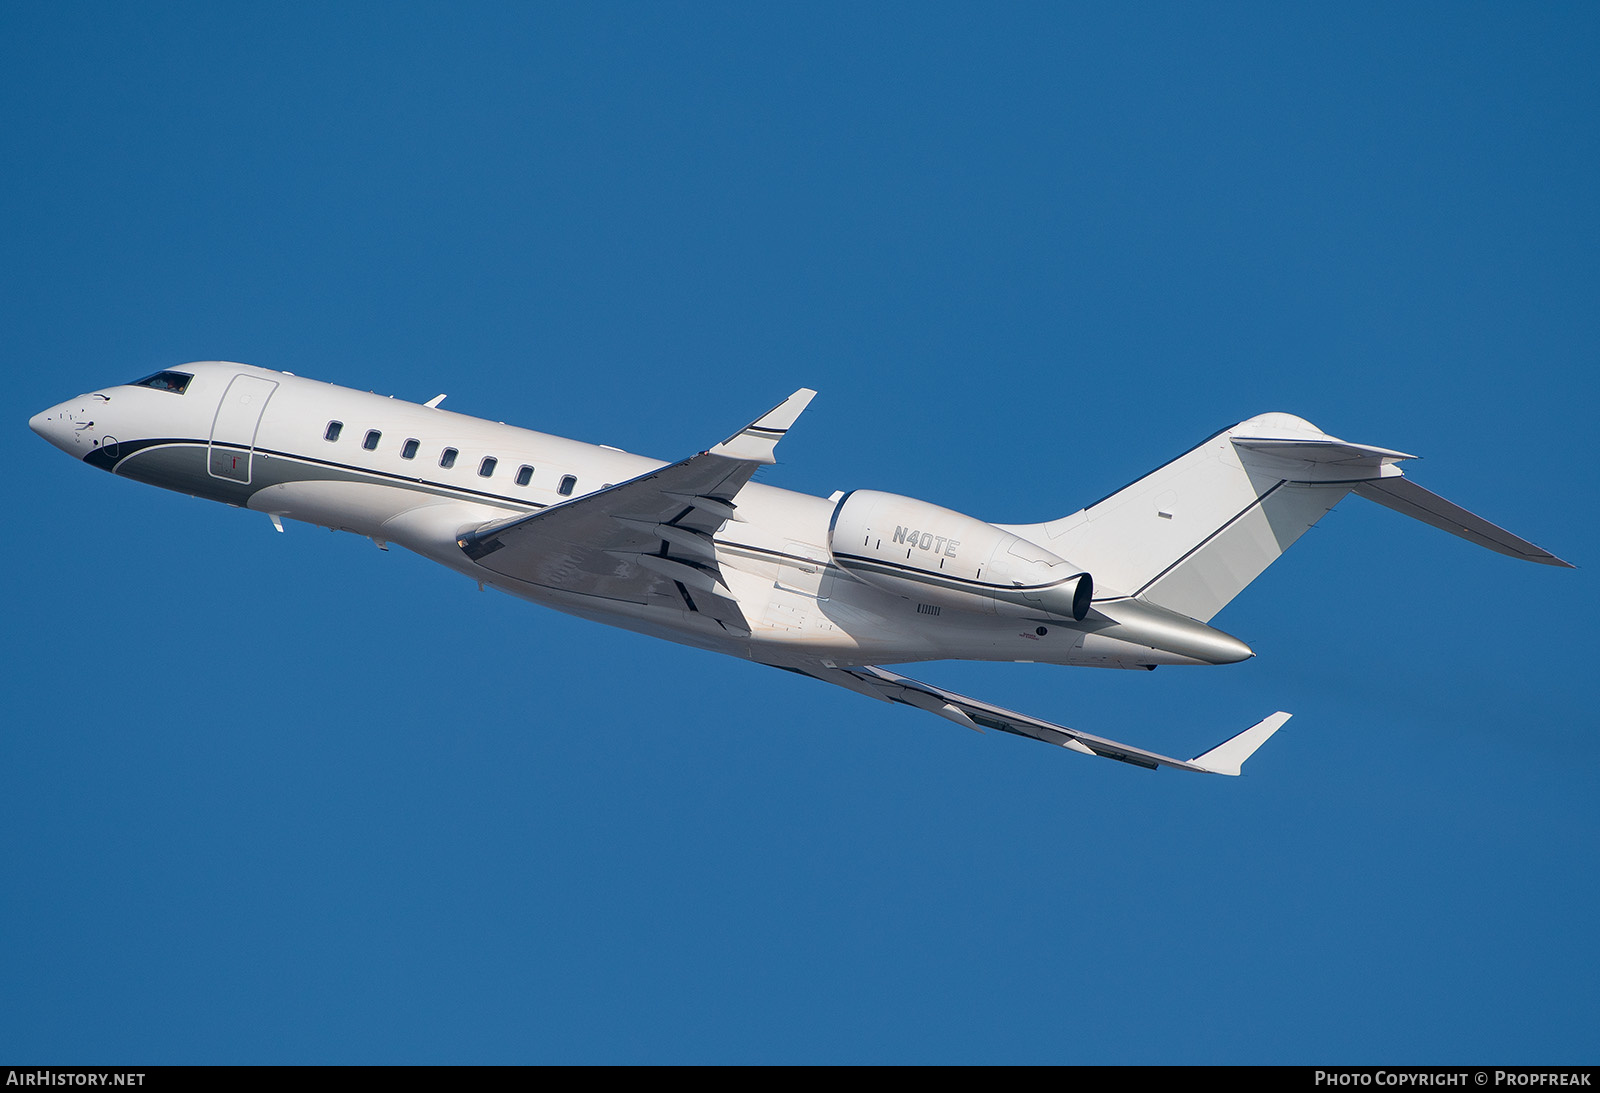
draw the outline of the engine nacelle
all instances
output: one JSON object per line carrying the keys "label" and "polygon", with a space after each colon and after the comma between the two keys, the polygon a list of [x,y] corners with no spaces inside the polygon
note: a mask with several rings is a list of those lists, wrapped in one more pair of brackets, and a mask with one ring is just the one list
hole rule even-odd
{"label": "engine nacelle", "polygon": [[845,495],[836,506],[830,526],[829,547],[837,566],[870,585],[922,603],[977,613],[1030,617],[1049,615],[1081,621],[1087,615],[1093,592],[1092,576],[1033,543],[984,521],[912,498],[876,491],[856,490]]}

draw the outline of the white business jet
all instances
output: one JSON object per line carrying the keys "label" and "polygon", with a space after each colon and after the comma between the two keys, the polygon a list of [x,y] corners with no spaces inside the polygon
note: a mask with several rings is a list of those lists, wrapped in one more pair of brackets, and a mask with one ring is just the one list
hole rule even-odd
{"label": "white business jet", "polygon": [[1560,567],[1569,564],[1402,477],[1402,452],[1339,440],[1292,414],[1266,413],[1222,431],[1136,482],[1073,514],[1035,525],[997,525],[913,498],[863,489],[819,499],[749,481],[815,394],[803,388],[738,433],[698,454],[672,464],[441,410],[443,394],[421,405],[237,363],[193,363],[83,395],[33,416],[30,428],[63,451],[120,476],[266,513],[281,532],[284,517],[398,544],[478,581],[571,614],[794,671],[869,696],[926,710],[970,728],[1005,731],[1132,764],[1230,775],[1290,717],[1281,711],[1189,761],[1172,758],[1044,721],[901,676],[877,665],[944,659],[1039,662],[1117,668],[1226,664],[1254,656],[1246,644],[1207,622],[1333,506],[1351,492],[1506,555]]}

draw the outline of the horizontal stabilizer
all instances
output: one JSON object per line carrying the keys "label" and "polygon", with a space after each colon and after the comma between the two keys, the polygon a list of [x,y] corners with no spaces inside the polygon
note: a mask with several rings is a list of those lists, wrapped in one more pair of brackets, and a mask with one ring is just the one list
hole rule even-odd
{"label": "horizontal stabilizer", "polygon": [[1458,506],[1408,479],[1397,477],[1371,480],[1354,486],[1354,493],[1425,523],[1502,554],[1542,564],[1573,568],[1571,564],[1510,532]]}
{"label": "horizontal stabilizer", "polygon": [[1374,446],[1356,444],[1331,437],[1304,438],[1248,437],[1235,435],[1230,438],[1235,447],[1279,458],[1317,463],[1346,464],[1380,464],[1418,458],[1406,453]]}

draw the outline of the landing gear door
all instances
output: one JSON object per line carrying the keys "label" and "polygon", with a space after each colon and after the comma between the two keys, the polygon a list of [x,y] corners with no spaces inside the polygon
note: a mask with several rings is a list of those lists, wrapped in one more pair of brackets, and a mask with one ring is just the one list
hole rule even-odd
{"label": "landing gear door", "polygon": [[217,410],[210,439],[208,465],[211,476],[248,484],[251,480],[251,467],[257,429],[266,404],[278,383],[241,373],[232,380]]}

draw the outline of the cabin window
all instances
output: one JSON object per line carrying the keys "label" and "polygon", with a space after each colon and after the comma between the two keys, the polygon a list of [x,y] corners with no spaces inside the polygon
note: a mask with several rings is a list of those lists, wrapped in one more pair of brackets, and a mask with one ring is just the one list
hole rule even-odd
{"label": "cabin window", "polygon": [[445,448],[440,456],[439,467],[447,469],[453,467],[459,454],[457,449],[451,448]]}
{"label": "cabin window", "polygon": [[326,441],[333,442],[338,441],[343,426],[342,422],[338,421],[330,421],[325,430],[324,436]]}
{"label": "cabin window", "polygon": [[162,371],[134,382],[132,385],[167,391],[172,393],[183,394],[193,377],[188,374],[169,371]]}
{"label": "cabin window", "polygon": [[403,444],[400,453],[402,458],[408,460],[414,459],[419,449],[419,441],[414,438],[409,438]]}
{"label": "cabin window", "polygon": [[530,484],[534,469],[532,466],[524,465],[519,468],[515,479],[516,485],[525,487]]}
{"label": "cabin window", "polygon": [[479,470],[478,472],[480,476],[487,478],[492,476],[497,465],[497,458],[492,456],[487,456],[481,461]]}
{"label": "cabin window", "polygon": [[377,430],[369,430],[365,435],[363,442],[363,448],[368,451],[373,451],[377,448],[381,438],[381,431]]}
{"label": "cabin window", "polygon": [[569,474],[562,477],[558,490],[559,494],[563,496],[570,496],[574,491],[577,480],[575,476]]}

